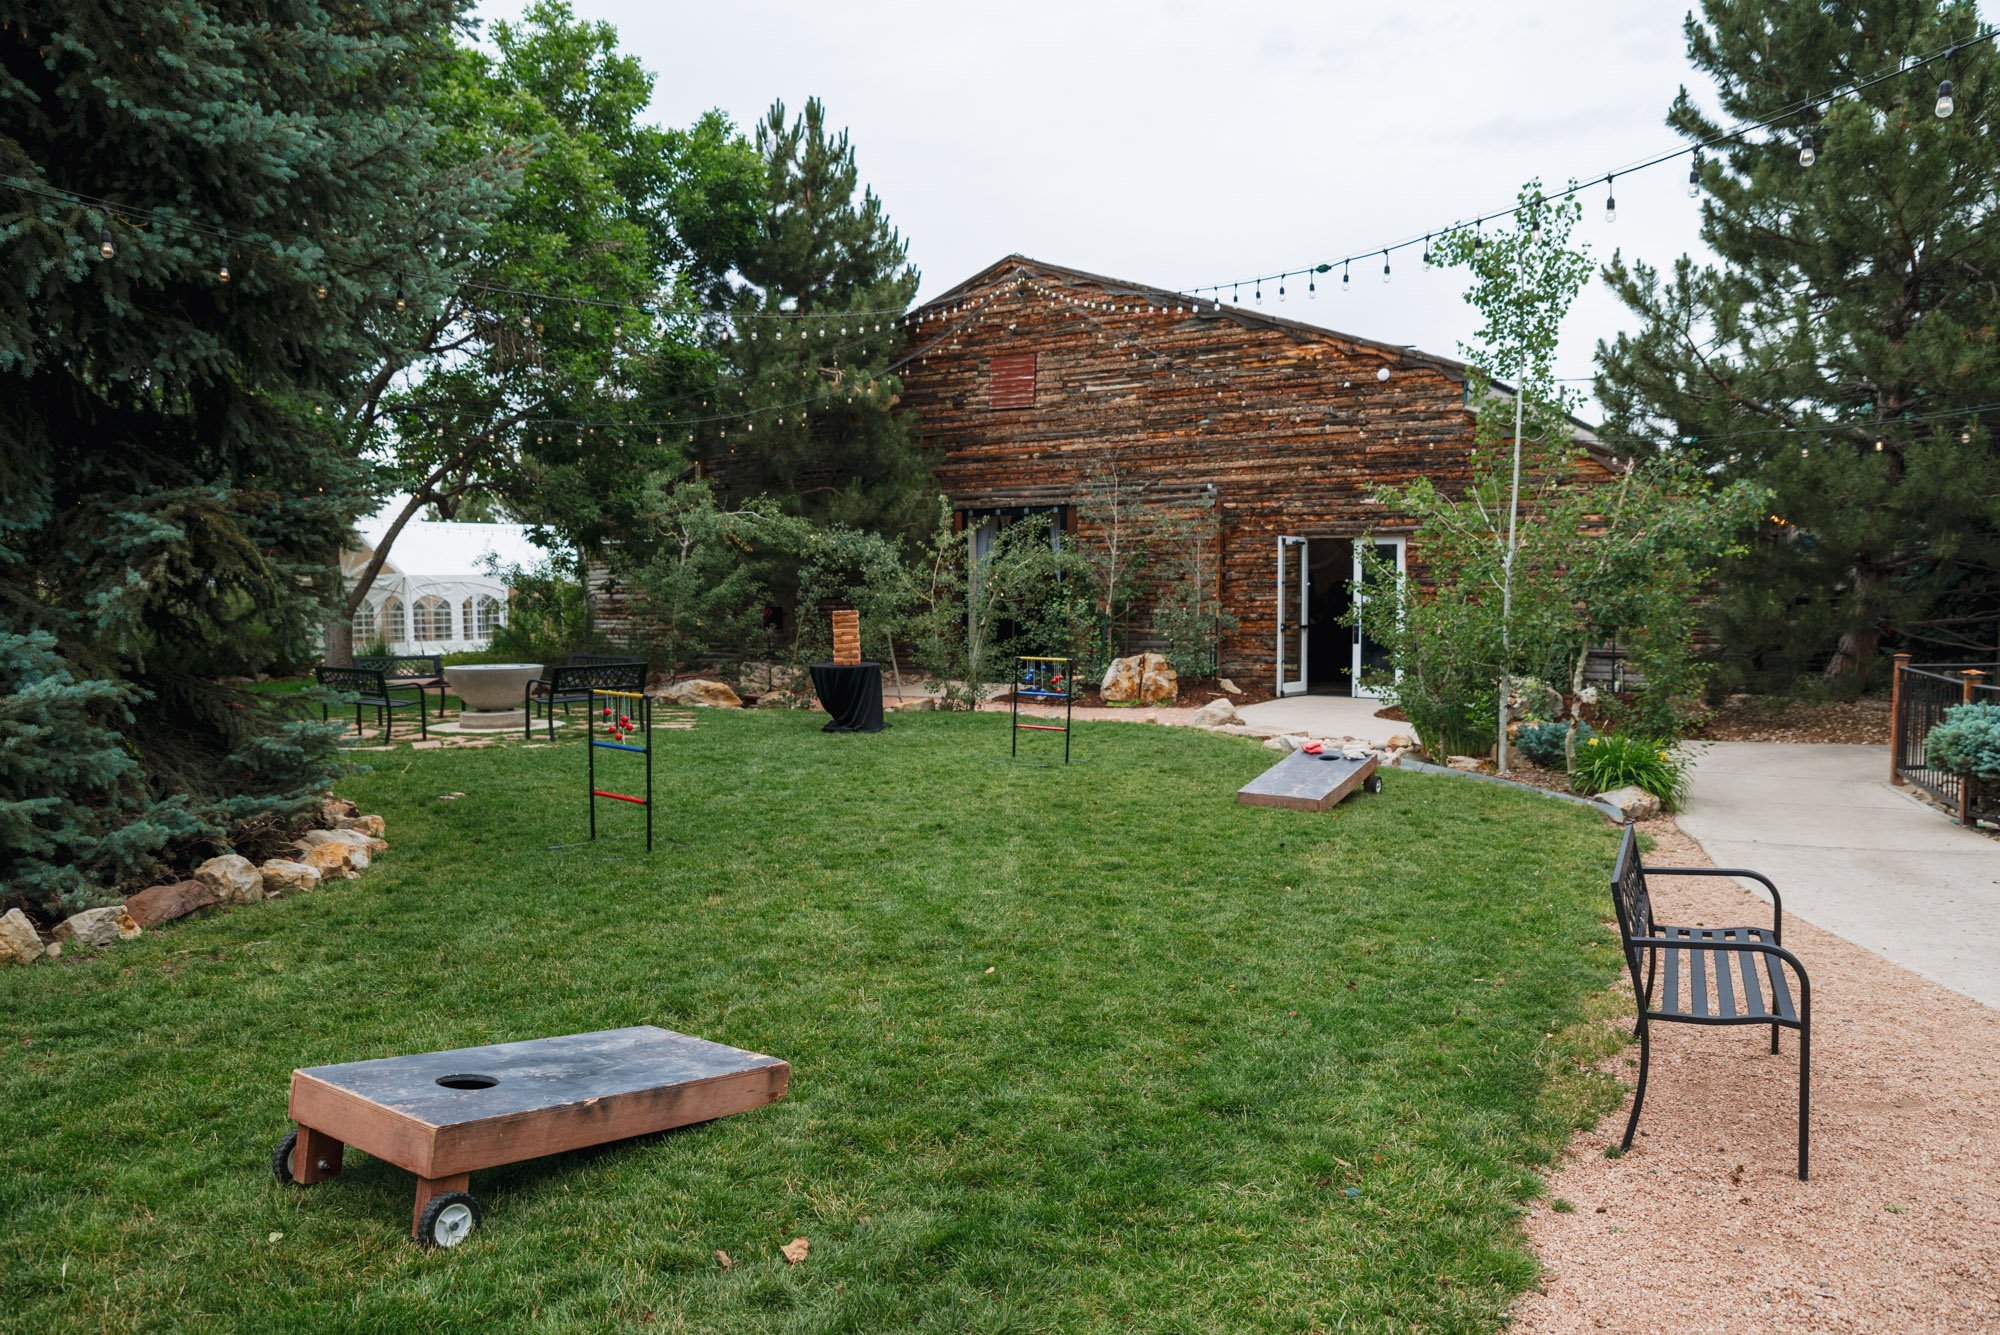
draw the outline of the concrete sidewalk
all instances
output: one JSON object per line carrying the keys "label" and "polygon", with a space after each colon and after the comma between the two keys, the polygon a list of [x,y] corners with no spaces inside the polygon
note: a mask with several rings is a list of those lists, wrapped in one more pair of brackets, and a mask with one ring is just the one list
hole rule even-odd
{"label": "concrete sidewalk", "polygon": [[1238,714],[1248,725],[1270,734],[1303,733],[1322,738],[1350,736],[1378,744],[1398,735],[1414,736],[1411,724],[1374,717],[1385,704],[1379,700],[1333,695],[1297,695],[1239,707]]}
{"label": "concrete sidewalk", "polygon": [[1774,879],[1790,912],[1991,1007],[2000,1007],[2000,842],[1960,827],[1889,784],[1887,748],[1854,745],[1723,742],[1707,745],[1697,756],[1689,801],[1678,822],[1721,865],[1757,869]]}

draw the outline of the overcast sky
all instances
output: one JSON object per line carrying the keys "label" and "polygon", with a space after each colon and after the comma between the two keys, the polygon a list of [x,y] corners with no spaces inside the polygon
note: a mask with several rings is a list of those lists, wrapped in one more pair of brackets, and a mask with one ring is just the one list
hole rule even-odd
{"label": "overcast sky", "polygon": [[[678,126],[717,106],[747,129],[780,97],[794,110],[816,94],[852,136],[861,175],[881,196],[932,296],[1011,252],[1147,284],[1180,289],[1294,267],[1385,244],[1510,204],[1520,182],[1592,177],[1678,144],[1662,117],[1683,81],[1710,100],[1685,61],[1684,0],[1428,0],[1417,4],[1096,0],[998,5],[840,0],[836,3],[659,4],[653,0],[572,0],[579,15],[609,20],[657,78],[656,120]],[[1349,293],[1329,274],[1312,301],[1295,283],[1281,307],[1267,284],[1266,309],[1359,335],[1451,354],[1476,326],[1459,273],[1422,272],[1415,252],[1399,253],[1385,288],[1379,258],[1355,265]],[[1697,246],[1698,215],[1681,162],[1619,181],[1617,222],[1604,222],[1602,187],[1589,191],[1579,236],[1601,260],[1616,250],[1663,265]],[[1560,373],[1589,375],[1595,342],[1627,326],[1625,310],[1594,280],[1568,320]],[[521,0],[493,0],[483,17],[516,17]]]}

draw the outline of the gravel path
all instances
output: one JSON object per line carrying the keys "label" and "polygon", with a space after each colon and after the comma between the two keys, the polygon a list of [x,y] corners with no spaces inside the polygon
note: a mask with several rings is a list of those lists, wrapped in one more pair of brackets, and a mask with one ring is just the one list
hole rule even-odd
{"label": "gravel path", "polygon": [[[1543,1283],[1517,1306],[1517,1332],[1800,1331],[1969,1332],[2000,1328],[2000,1013],[1788,914],[1784,939],[1810,972],[1814,996],[1812,1181],[1794,1177],[1796,1037],[1785,1032],[1780,1056],[1770,1056],[1764,1030],[1656,1025],[1647,1104],[1632,1154],[1614,1161],[1603,1156],[1622,1132],[1630,1101],[1574,1143],[1526,1225],[1545,1267]],[[1666,921],[1720,924],[1768,922],[1768,905],[1726,879],[1660,878],[1652,889]],[[1699,845],[1665,819],[1642,827],[1658,841],[1649,862],[1708,866]],[[1555,1199],[1573,1203],[1573,1213],[1557,1213]]]}

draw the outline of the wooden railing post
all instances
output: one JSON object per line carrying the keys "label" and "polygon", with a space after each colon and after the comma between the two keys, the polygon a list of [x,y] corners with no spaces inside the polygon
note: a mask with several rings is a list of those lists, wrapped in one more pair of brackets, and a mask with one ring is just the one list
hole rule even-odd
{"label": "wooden railing post", "polygon": [[1890,782],[1895,785],[1903,785],[1905,781],[1901,773],[1901,763],[1903,752],[1904,728],[1901,700],[1905,671],[1913,655],[1900,651],[1894,657],[1892,677],[1890,760]]}
{"label": "wooden railing post", "polygon": [[[1970,827],[1973,822],[1972,812],[1974,789],[1977,783],[1976,776],[1969,773],[1962,776],[1959,789],[1959,804],[1958,819],[1961,826]],[[1987,674],[1982,670],[1975,668],[1965,670],[1962,676],[1962,702],[1968,704],[1974,702],[1977,683]]]}

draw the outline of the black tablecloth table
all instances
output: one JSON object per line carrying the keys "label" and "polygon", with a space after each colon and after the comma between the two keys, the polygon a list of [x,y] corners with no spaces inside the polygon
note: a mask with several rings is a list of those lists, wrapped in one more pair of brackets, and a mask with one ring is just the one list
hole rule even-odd
{"label": "black tablecloth table", "polygon": [[880,662],[869,661],[854,665],[814,663],[810,668],[816,694],[821,704],[832,717],[822,730],[830,732],[880,732],[885,726]]}

